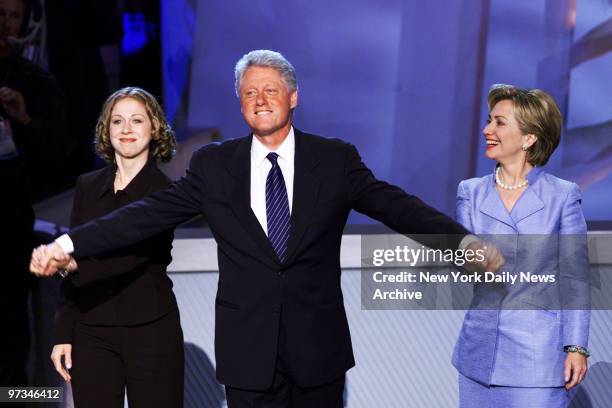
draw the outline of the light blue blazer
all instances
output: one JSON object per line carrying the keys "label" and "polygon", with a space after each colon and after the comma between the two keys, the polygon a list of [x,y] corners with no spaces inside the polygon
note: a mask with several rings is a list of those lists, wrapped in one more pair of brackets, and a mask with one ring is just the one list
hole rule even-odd
{"label": "light blue blazer", "polygon": [[[492,289],[491,283],[475,284],[471,306],[466,315],[452,358],[453,364],[461,374],[483,384],[517,387],[558,387],[564,385],[563,367],[566,356],[563,350],[564,345],[587,346],[590,316],[588,265],[586,245],[586,224],[581,208],[581,194],[577,185],[546,173],[540,168],[534,168],[527,176],[529,184],[510,212],[505,208],[495,185],[494,175],[461,181],[458,188],[456,211],[457,221],[475,234],[497,234],[484,239],[495,240],[506,261],[500,271],[528,271],[545,274],[555,274],[557,285],[515,284],[500,284]],[[560,259],[563,236],[571,238],[571,254]]]}

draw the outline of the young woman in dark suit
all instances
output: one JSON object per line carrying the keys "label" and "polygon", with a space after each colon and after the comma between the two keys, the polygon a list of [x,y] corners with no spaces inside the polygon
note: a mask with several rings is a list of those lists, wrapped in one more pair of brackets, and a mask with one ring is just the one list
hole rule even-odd
{"label": "young woman in dark suit", "polygon": [[[52,358],[56,369],[65,380],[71,382],[76,407],[123,408],[125,389],[130,407],[181,407],[183,399],[183,338],[177,305],[166,269],[171,260],[172,230],[168,230],[137,244],[105,255],[76,262],[72,259],[64,268],[69,272],[63,283],[64,298],[56,316],[55,341]],[[109,164],[104,168],[81,176],[77,181],[71,223],[73,227],[105,214],[169,185],[170,181],[157,167],[156,161],[168,162],[173,155],[176,142],[172,131],[160,106],[153,96],[140,88],[128,87],[115,92],[106,101],[97,125],[95,144],[97,154]]]}

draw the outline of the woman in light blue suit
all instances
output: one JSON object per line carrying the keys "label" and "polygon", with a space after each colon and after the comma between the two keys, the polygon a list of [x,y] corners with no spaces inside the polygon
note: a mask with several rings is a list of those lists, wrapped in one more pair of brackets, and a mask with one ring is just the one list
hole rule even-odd
{"label": "woman in light blue suit", "polygon": [[[553,98],[541,90],[526,90],[507,85],[494,85],[488,95],[489,116],[483,132],[486,139],[486,156],[498,163],[493,174],[463,181],[459,185],[456,211],[457,221],[476,234],[494,234],[506,261],[501,271],[553,271],[558,286],[526,283],[478,284],[474,286],[474,298],[465,318],[453,355],[453,364],[459,372],[460,408],[518,407],[556,408],[567,407],[569,400],[567,391],[582,381],[587,369],[587,345],[590,314],[588,310],[588,261],[586,251],[586,225],[580,204],[581,194],[577,185],[546,173],[542,167],[560,142],[561,114]],[[572,237],[572,255],[561,260],[559,250],[563,245],[561,237]],[[574,304],[569,305],[563,296],[573,298]]]}

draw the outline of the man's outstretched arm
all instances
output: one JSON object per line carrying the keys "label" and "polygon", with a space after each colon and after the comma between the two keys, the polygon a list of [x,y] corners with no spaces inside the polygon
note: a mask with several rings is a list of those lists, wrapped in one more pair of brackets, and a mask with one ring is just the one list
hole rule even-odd
{"label": "man's outstretched arm", "polygon": [[[346,155],[346,174],[348,182],[349,201],[352,208],[381,222],[399,233],[411,236],[417,235],[415,239],[428,246],[441,248],[446,247],[450,249],[464,249],[469,248],[474,250],[485,248],[485,244],[481,242],[462,226],[446,215],[426,204],[416,196],[408,194],[400,188],[383,181],[376,179],[370,169],[365,166],[356,148],[352,145],[348,145]],[[477,270],[495,271],[500,268],[504,261],[497,248],[487,244],[484,262],[480,265],[475,265]],[[447,237],[446,242],[439,240],[443,236]]]}
{"label": "man's outstretched arm", "polygon": [[33,258],[31,264],[31,272],[41,276],[54,275],[71,254],[76,259],[99,255],[115,249],[136,243],[163,231],[172,228],[202,212],[202,203],[206,187],[206,180],[201,167],[200,152],[194,154],[186,175],[165,190],[154,193],[140,200],[70,230],[68,234],[61,236],[43,252],[39,252],[37,259]]}

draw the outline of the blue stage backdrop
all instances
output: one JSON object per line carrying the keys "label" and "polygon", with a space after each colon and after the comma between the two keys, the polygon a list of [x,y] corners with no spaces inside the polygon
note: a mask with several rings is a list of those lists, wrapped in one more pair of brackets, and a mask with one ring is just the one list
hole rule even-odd
{"label": "blue stage backdrop", "polygon": [[[495,83],[509,83],[524,87],[539,87],[556,96],[567,121],[562,143],[548,167],[550,172],[579,183],[584,192],[583,204],[588,220],[612,220],[612,52],[612,2],[608,0],[516,0],[398,1],[352,0],[281,2],[275,1],[163,0],[162,5],[164,92],[166,108],[177,129],[204,126],[218,127],[224,139],[247,135],[233,87],[233,65],[243,54],[253,49],[267,48],[281,51],[297,68],[300,90],[294,125],[303,130],[349,141],[357,146],[365,160],[379,178],[393,182],[452,216],[457,183],[462,179],[487,174],[494,164],[485,158],[481,131],[487,114],[485,101],[488,88]],[[372,222],[359,215],[352,215],[351,223]]]}

